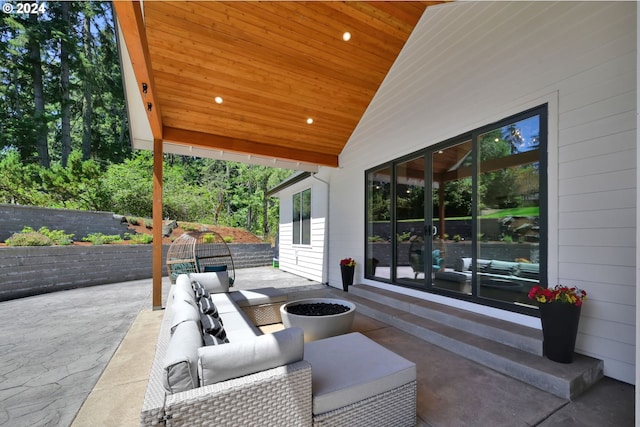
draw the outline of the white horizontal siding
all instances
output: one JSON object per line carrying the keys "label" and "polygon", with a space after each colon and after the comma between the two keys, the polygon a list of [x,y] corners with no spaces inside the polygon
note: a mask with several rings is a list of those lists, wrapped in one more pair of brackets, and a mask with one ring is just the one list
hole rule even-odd
{"label": "white horizontal siding", "polygon": [[[329,264],[336,265],[340,258],[351,256],[357,259],[356,280],[363,280],[364,228],[364,170],[548,101],[550,106],[549,169],[550,241],[550,282],[575,284],[588,290],[589,298],[583,310],[577,350],[605,360],[605,375],[633,383],[635,367],[636,260],[637,170],[636,105],[636,2],[455,2],[428,8],[340,156],[340,168],[331,170],[331,195]],[[330,284],[340,286],[339,269],[330,267]]]}
{"label": "white horizontal siding", "polygon": [[[279,251],[279,268],[292,273],[315,281],[324,282],[324,259],[326,235],[326,216],[327,196],[326,185],[310,178],[281,191],[278,195],[280,199]],[[293,244],[292,207],[292,194],[311,188],[311,240],[309,245]]]}

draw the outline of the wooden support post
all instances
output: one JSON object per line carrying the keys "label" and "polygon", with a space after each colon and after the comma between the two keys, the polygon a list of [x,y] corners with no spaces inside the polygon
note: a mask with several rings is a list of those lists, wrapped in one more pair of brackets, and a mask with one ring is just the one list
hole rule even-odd
{"label": "wooden support post", "polygon": [[153,188],[152,217],[153,233],[152,279],[153,283],[152,300],[153,310],[158,310],[162,309],[162,244],[162,225],[163,197],[162,199],[163,187],[162,183],[163,177],[163,144],[161,139],[154,139]]}

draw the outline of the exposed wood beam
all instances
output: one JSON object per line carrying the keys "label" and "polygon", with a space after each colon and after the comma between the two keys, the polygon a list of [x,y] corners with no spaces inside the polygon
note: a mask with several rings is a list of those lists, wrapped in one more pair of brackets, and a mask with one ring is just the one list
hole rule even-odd
{"label": "exposed wood beam", "polygon": [[[138,87],[140,91],[146,109],[154,139],[162,139],[162,133],[163,129],[161,111],[157,96],[155,94],[155,84],[152,69],[145,27],[140,3],[137,1],[114,1],[113,4],[117,14],[118,22],[122,31],[136,77]],[[142,88],[146,84],[146,91]]]}
{"label": "exposed wood beam", "polygon": [[[538,162],[539,158],[539,154],[538,149],[515,154],[505,157],[483,161],[480,165],[480,173],[484,173],[491,172],[525,164]],[[461,168],[441,174],[439,178],[439,182],[446,182],[472,176],[472,167],[461,167]]]}
{"label": "exposed wood beam", "polygon": [[172,142],[189,146],[260,156],[273,157],[291,161],[296,161],[333,167],[338,167],[338,156],[330,154],[321,153],[298,149],[288,146],[279,146],[234,138],[193,131],[171,127],[164,127],[163,132],[165,141]]}

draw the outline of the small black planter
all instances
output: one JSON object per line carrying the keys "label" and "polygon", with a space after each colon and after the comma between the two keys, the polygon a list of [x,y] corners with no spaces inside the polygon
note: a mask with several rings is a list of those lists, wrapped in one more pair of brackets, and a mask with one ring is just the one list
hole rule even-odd
{"label": "small black planter", "polygon": [[573,359],[576,339],[581,310],[581,307],[566,303],[552,302],[554,303],[543,303],[539,304],[543,333],[543,351],[545,356],[550,360],[561,363],[571,363]]}
{"label": "small black planter", "polygon": [[353,285],[354,276],[355,270],[355,266],[350,266],[340,265],[341,269],[343,289],[343,291],[348,292],[348,287],[352,285]]}

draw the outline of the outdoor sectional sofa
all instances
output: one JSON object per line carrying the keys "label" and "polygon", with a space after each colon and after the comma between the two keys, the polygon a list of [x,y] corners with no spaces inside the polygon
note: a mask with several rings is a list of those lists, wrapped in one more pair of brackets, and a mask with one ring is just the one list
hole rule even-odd
{"label": "outdoor sectional sofa", "polygon": [[[490,297],[493,293],[501,294],[508,293],[515,295],[520,300],[526,301],[526,295],[532,286],[539,284],[539,263],[515,262],[497,260],[477,259],[477,273],[480,284],[483,288],[483,295]],[[453,270],[447,267],[444,271],[435,271],[434,276],[436,285],[442,287],[464,292],[470,292],[470,286],[472,275],[472,257],[462,257],[456,260]]]}
{"label": "outdoor sectional sofa", "polygon": [[228,292],[226,272],[181,274],[170,290],[141,414],[141,425],[191,426],[196,425],[234,426],[241,425],[280,426],[402,426],[416,425],[416,365],[358,333],[353,333],[305,343],[301,328],[289,328],[263,335],[258,326],[279,322],[279,307],[286,299],[286,295],[273,288]]}

